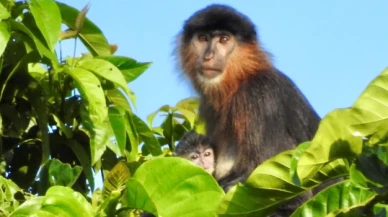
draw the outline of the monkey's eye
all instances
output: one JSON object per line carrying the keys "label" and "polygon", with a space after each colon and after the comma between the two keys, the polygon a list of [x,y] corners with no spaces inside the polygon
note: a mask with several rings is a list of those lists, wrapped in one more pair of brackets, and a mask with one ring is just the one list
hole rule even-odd
{"label": "monkey's eye", "polygon": [[197,37],[198,41],[202,42],[206,42],[207,40],[207,39],[206,35],[198,35]]}
{"label": "monkey's eye", "polygon": [[211,155],[211,152],[208,151],[204,153],[204,157],[205,156],[207,157]]}
{"label": "monkey's eye", "polygon": [[227,36],[221,36],[219,40],[220,43],[223,44],[227,43],[229,41],[229,37]]}
{"label": "monkey's eye", "polygon": [[199,156],[196,154],[194,155],[193,155],[189,158],[192,160],[196,160]]}

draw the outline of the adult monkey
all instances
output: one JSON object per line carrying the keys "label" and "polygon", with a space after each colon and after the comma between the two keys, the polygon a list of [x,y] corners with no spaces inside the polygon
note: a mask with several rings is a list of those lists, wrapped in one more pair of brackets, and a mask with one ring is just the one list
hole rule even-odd
{"label": "adult monkey", "polygon": [[[312,138],[317,129],[320,119],[310,104],[293,82],[285,75],[273,66],[270,60],[269,55],[260,45],[254,25],[249,18],[229,6],[214,4],[196,12],[184,23],[183,30],[179,38],[178,48],[180,65],[182,70],[200,95],[200,105],[199,114],[205,120],[207,127],[207,134],[215,143],[217,155],[215,176],[223,188],[227,190],[233,185],[240,181],[245,181],[249,174],[261,163],[271,157],[283,151],[294,148],[299,144]],[[303,200],[306,198],[300,197],[295,200]],[[288,206],[283,209],[294,209]],[[284,211],[281,216],[286,216]]]}

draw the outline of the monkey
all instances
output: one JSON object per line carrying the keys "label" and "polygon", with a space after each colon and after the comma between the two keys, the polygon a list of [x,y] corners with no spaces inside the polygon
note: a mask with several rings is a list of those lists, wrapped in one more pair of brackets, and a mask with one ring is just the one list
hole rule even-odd
{"label": "monkey", "polygon": [[174,155],[180,157],[187,159],[201,167],[207,172],[212,175],[213,175],[215,168],[215,156],[213,143],[209,140],[211,139],[206,136],[199,134],[194,131],[189,131],[183,135],[175,149]]}
{"label": "monkey", "polygon": [[[320,118],[310,103],[291,79],[275,67],[271,60],[271,54],[264,49],[259,40],[255,25],[248,17],[228,5],[212,4],[196,12],[185,21],[182,29],[177,38],[177,62],[183,75],[187,78],[198,94],[200,100],[199,115],[206,123],[206,135],[214,140],[216,155],[216,167],[214,175],[220,185],[226,191],[239,182],[244,182],[254,169],[261,163],[279,153],[294,148],[299,144],[312,139],[318,128]],[[280,212],[272,216],[288,216],[305,200],[312,196],[310,191],[304,195],[299,196],[293,201],[279,208]]]}

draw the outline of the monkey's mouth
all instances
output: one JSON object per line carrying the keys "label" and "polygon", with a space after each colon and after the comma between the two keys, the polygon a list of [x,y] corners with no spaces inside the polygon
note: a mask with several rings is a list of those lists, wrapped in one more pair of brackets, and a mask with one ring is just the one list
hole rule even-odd
{"label": "monkey's mouth", "polygon": [[221,73],[222,75],[222,71],[218,69],[214,68],[210,68],[206,67],[207,68],[202,68],[201,73],[203,76],[209,79],[215,78],[216,77],[220,75]]}

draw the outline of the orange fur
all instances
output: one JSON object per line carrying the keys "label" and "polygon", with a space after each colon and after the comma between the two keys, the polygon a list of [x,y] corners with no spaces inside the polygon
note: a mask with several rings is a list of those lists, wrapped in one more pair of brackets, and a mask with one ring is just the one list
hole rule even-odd
{"label": "orange fur", "polygon": [[[199,81],[196,70],[196,63],[198,55],[191,51],[191,46],[189,43],[185,44],[181,41],[182,45],[180,51],[180,62],[183,70],[193,83],[194,87],[205,97],[206,101],[212,105],[215,111],[222,113],[228,112],[224,110],[231,108],[224,106],[230,103],[232,98],[242,84],[250,79],[250,77],[264,70],[272,70],[272,66],[268,56],[258,45],[257,43],[240,43],[235,49],[231,55],[226,69],[223,73],[221,81],[215,84],[210,84]],[[250,111],[249,108],[243,108],[244,105],[248,105],[251,103],[240,103],[237,105],[233,105],[235,117],[232,121],[233,127],[236,131],[236,138],[240,141],[243,139],[245,130],[249,125],[249,116],[245,114],[246,111]],[[239,102],[249,100],[243,96],[242,97]],[[222,121],[226,123],[227,119]]]}

